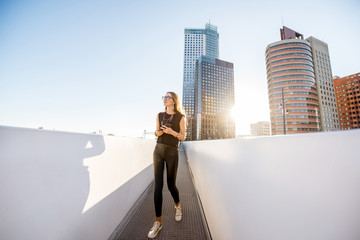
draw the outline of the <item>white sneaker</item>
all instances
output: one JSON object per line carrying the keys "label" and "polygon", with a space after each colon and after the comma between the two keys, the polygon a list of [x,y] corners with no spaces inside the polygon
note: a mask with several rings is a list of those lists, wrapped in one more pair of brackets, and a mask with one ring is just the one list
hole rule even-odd
{"label": "white sneaker", "polygon": [[158,233],[162,228],[162,226],[160,222],[156,221],[155,221],[152,228],[150,230],[148,234],[148,238],[151,238],[152,239],[156,237]]}
{"label": "white sneaker", "polygon": [[175,220],[177,221],[181,221],[182,219],[182,214],[181,205],[177,206],[179,207],[175,206],[176,211],[175,214]]}

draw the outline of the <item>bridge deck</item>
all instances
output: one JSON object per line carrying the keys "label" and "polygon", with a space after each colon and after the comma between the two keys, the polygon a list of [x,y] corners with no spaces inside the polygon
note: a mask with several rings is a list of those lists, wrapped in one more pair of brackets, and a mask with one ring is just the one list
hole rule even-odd
{"label": "bridge deck", "polygon": [[[180,222],[176,222],[174,218],[175,212],[174,203],[166,183],[166,175],[164,175],[163,201],[162,218],[162,222],[163,228],[155,239],[159,240],[164,239],[168,240],[173,239],[181,239],[185,240],[200,239],[209,239],[207,229],[201,213],[201,209],[188,167],[186,156],[181,147],[179,153],[179,165],[177,177],[177,184],[180,194],[180,199],[183,215],[183,220]],[[155,220],[154,197],[154,183],[152,183],[141,199],[134,208],[133,212],[124,225],[120,234],[116,239],[120,240],[139,239],[148,239],[147,236],[149,230]]]}

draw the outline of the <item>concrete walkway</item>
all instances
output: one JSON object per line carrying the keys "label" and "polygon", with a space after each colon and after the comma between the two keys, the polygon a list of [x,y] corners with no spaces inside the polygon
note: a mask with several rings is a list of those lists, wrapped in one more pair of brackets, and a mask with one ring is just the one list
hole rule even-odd
{"label": "concrete walkway", "polygon": [[[188,167],[186,156],[182,148],[179,149],[179,165],[177,179],[177,184],[180,194],[180,199],[183,215],[183,220],[180,222],[176,222],[174,218],[175,212],[174,203],[170,193],[167,188],[166,179],[166,175],[164,175],[163,201],[162,214],[162,222],[163,228],[155,239],[162,240],[178,239],[189,240],[209,239],[206,229],[206,224],[203,219],[200,206]],[[141,239],[148,239],[147,235],[155,220],[154,197],[154,183],[152,183],[139,202],[137,203],[121,231],[116,239],[120,240]]]}

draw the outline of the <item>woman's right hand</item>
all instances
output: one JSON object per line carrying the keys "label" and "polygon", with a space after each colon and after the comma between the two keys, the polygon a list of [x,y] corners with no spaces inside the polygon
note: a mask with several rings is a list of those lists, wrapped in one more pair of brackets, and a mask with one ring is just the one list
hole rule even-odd
{"label": "woman's right hand", "polygon": [[154,128],[158,130],[155,131],[155,135],[158,137],[162,135],[164,134],[162,133],[164,133],[162,129],[160,129],[159,122],[159,115],[158,113],[156,120],[156,128]]}
{"label": "woman's right hand", "polygon": [[163,130],[156,130],[156,134],[158,137],[162,135],[163,135],[164,131],[163,133]]}

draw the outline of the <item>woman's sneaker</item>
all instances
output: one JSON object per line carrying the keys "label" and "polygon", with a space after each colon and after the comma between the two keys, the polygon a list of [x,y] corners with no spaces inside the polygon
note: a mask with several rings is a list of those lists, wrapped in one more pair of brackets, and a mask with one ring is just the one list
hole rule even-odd
{"label": "woman's sneaker", "polygon": [[152,239],[156,237],[159,232],[162,228],[162,226],[160,222],[159,221],[155,221],[152,228],[150,230],[148,234],[148,238],[151,238]]}
{"label": "woman's sneaker", "polygon": [[175,220],[177,221],[181,221],[182,219],[182,215],[181,206],[179,205],[180,206],[175,206],[176,211],[175,214]]}

